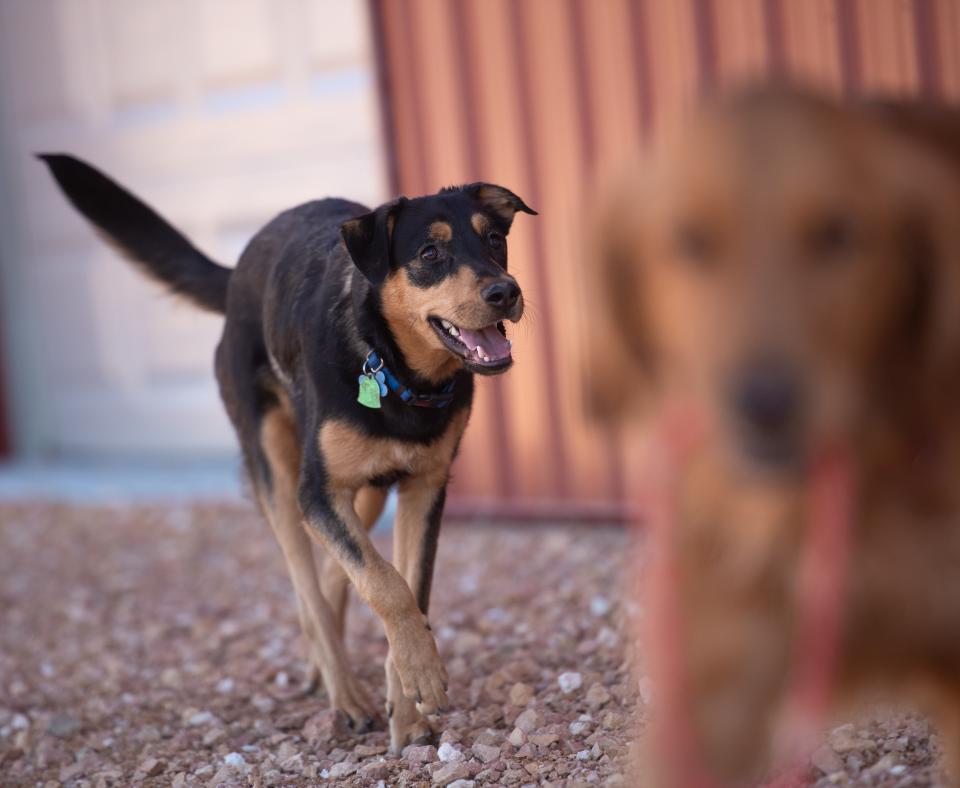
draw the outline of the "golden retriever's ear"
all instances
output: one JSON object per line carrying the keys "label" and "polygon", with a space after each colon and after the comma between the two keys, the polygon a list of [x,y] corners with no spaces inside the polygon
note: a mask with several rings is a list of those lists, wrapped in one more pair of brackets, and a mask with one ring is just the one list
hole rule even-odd
{"label": "golden retriever's ear", "polygon": [[905,221],[905,257],[914,275],[914,307],[910,322],[910,332],[916,358],[926,372],[926,385],[939,386],[960,382],[960,167],[957,162],[931,148],[920,148],[905,139],[896,160],[897,176],[900,183]]}
{"label": "golden retriever's ear", "polygon": [[643,298],[643,240],[641,213],[644,209],[641,166],[626,171],[604,190],[590,220],[583,266],[586,305],[582,343],[582,376],[585,387],[584,398],[588,417],[604,422],[615,422],[638,413],[648,404],[652,394],[653,364]]}

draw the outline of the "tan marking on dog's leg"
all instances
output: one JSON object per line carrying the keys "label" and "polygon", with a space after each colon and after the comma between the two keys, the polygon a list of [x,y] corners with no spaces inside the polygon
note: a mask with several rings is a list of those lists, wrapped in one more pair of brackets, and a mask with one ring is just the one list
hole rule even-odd
{"label": "tan marking on dog's leg", "polygon": [[[431,478],[419,477],[402,482],[398,491],[398,511],[394,529],[393,550],[394,563],[416,597],[423,613],[427,613],[431,579],[442,510],[445,477]],[[420,706],[414,700],[404,695],[390,653],[385,664],[387,683],[387,706],[392,752],[399,753],[410,743],[428,740],[434,733],[424,715],[436,711],[425,704]]]}
{"label": "tan marking on dog's leg", "polygon": [[[338,561],[328,554],[324,554],[321,571],[321,587],[324,595],[334,613],[338,632],[342,640],[345,630],[346,612],[348,600],[349,579]],[[375,525],[383,510],[388,490],[388,488],[362,487],[357,493],[354,502],[354,510],[367,532]]]}
{"label": "tan marking on dog's leg", "polygon": [[[404,695],[424,704],[428,708],[443,708],[447,702],[446,686],[447,676],[433,636],[409,586],[395,567],[383,558],[375,548],[354,509],[355,488],[340,487],[327,490],[327,501],[338,522],[310,521],[310,532],[330,554],[336,556],[358,594],[381,620]],[[345,552],[342,544],[330,535],[345,532],[359,553]]]}
{"label": "tan marking on dog's leg", "polygon": [[281,549],[297,596],[302,626],[332,705],[347,714],[355,730],[368,730],[374,718],[372,705],[351,674],[332,610],[323,597],[318,580],[312,544],[304,526],[297,496],[299,473],[299,454],[295,429],[291,419],[278,409],[265,415],[261,429],[261,443],[271,471],[271,491],[263,497],[264,509]]}

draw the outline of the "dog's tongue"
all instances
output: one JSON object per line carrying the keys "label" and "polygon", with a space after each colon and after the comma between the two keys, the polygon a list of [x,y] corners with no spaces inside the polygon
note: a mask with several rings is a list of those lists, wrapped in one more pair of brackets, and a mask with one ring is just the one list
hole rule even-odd
{"label": "dog's tongue", "polygon": [[492,360],[505,358],[510,355],[511,347],[506,338],[501,334],[496,325],[491,325],[481,330],[459,329],[459,338],[470,350],[475,350],[478,346],[482,347],[485,354]]}

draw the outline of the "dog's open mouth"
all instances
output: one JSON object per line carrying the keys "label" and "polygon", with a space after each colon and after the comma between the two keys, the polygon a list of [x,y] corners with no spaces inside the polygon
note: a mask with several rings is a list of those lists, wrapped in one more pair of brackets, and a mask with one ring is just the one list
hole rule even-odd
{"label": "dog's open mouth", "polygon": [[479,329],[469,329],[458,326],[445,319],[430,317],[429,322],[447,348],[461,357],[469,368],[479,372],[489,374],[503,371],[512,363],[511,342],[506,338],[503,324],[498,322]]}

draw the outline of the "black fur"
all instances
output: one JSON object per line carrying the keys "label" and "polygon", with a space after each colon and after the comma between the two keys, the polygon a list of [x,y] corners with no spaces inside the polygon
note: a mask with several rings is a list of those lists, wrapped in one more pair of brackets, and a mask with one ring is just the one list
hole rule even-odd
{"label": "black fur", "polygon": [[[506,275],[506,243],[498,249],[471,229],[470,216],[483,211],[496,231],[505,237],[516,209],[533,213],[515,194],[485,183],[450,189],[429,197],[396,200],[373,211],[343,199],[323,199],[281,213],[252,238],[233,272],[212,262],[150,208],[91,166],[65,155],[43,155],[52,173],[75,207],[151,275],[204,308],[226,313],[224,332],[216,351],[215,368],[222,398],[237,433],[250,474],[258,488],[269,493],[273,484],[260,440],[261,419],[286,395],[292,406],[302,449],[299,500],[303,512],[310,525],[324,529],[348,560],[362,562],[361,550],[329,503],[327,470],[316,439],[325,420],[332,418],[347,422],[364,434],[427,445],[445,432],[453,417],[472,406],[474,376],[466,366],[453,373],[453,401],[444,409],[410,407],[393,394],[383,398],[382,409],[369,409],[357,404],[357,382],[367,350],[374,348],[400,380],[421,393],[441,390],[450,380],[431,384],[414,370],[403,355],[381,311],[380,285],[391,272],[406,266],[416,287],[434,287],[463,266],[471,266],[481,279]],[[432,221],[447,221],[454,229],[454,238],[435,262],[424,266],[419,261]],[[431,514],[423,555],[432,564],[444,495],[439,496]],[[429,571],[418,595],[424,609],[429,592]],[[390,484],[400,477],[368,479],[371,484]]]}
{"label": "black fur", "polygon": [[150,208],[98,170],[71,156],[63,154],[42,154],[37,157],[44,161],[73,206],[99,229],[133,262],[150,276],[166,284],[173,292],[186,297],[202,308],[221,313],[225,312],[230,269],[217,264],[197,249],[181,234]]}
{"label": "black fur", "polygon": [[446,496],[446,487],[438,493],[428,515],[427,529],[424,533],[423,543],[421,547],[421,567],[420,582],[417,591],[417,599],[420,610],[425,616],[428,612],[434,566],[441,524],[442,515]]}

